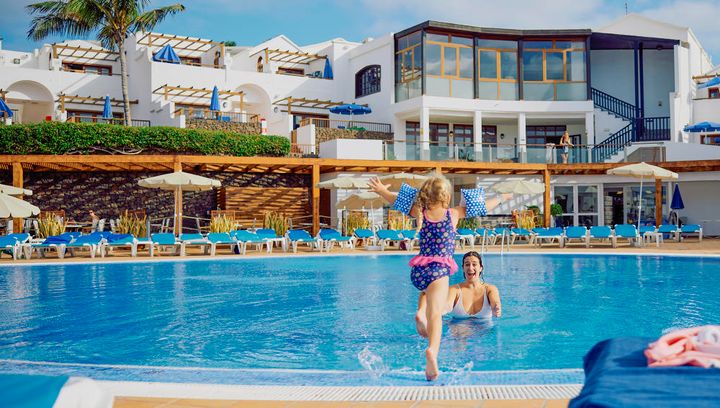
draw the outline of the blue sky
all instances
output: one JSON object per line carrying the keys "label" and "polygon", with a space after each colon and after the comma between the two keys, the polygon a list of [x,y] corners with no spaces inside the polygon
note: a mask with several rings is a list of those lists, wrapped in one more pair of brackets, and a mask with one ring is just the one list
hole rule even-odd
{"label": "blue sky", "polygon": [[[253,45],[278,34],[285,34],[298,44],[309,44],[337,37],[356,41],[398,31],[428,19],[491,27],[524,28],[598,28],[624,15],[626,2],[622,0],[502,0],[451,0],[437,1],[405,0],[346,0],[342,1],[296,0],[251,1],[247,0],[154,0],[152,4],[156,6],[180,2],[186,6],[186,12],[170,18],[158,27],[156,31],[181,35],[197,36],[221,41],[234,40],[240,45]],[[713,58],[716,65],[720,62],[720,29],[718,25],[718,0],[628,0],[628,10],[671,23],[691,27]],[[4,49],[31,50],[41,44],[28,40],[25,35],[31,18],[23,8],[33,0],[0,0],[0,36],[4,37]],[[64,38],[54,38],[44,42],[58,41]]]}

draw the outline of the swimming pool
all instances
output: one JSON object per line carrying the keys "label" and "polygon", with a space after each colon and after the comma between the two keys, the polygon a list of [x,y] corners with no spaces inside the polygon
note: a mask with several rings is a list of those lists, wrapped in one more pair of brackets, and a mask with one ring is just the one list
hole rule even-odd
{"label": "swimming pool", "polygon": [[[151,262],[16,265],[0,267],[0,371],[85,374],[98,379],[258,384],[367,385],[415,385],[424,384],[422,352],[426,342],[415,334],[413,319],[418,291],[409,282],[407,263],[411,255],[374,255],[366,256],[283,257]],[[610,337],[633,335],[655,337],[668,328],[712,323],[720,311],[718,293],[720,258],[617,255],[490,254],[485,256],[486,280],[500,287],[505,315],[491,326],[475,320],[447,321],[440,356],[443,384],[581,383],[582,355],[597,341]],[[463,278],[458,272],[451,281],[458,282]]]}

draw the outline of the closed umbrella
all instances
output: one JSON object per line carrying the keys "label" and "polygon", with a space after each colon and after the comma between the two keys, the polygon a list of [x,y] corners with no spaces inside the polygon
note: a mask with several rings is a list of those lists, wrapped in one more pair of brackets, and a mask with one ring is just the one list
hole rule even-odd
{"label": "closed umbrella", "polygon": [[204,191],[209,190],[215,187],[220,187],[221,183],[217,180],[212,179],[180,171],[176,172],[143,179],[137,183],[142,187],[173,191],[175,192],[175,207],[174,211],[175,227],[175,233],[180,235],[182,228],[182,191]]}
{"label": "closed umbrella", "polygon": [[326,189],[368,189],[368,180],[359,178],[349,177],[340,177],[332,179],[321,182],[316,185],[317,188]]}
{"label": "closed umbrella", "polygon": [[379,177],[379,179],[383,184],[390,185],[390,188],[393,189],[398,190],[403,183],[407,184],[415,188],[420,188],[422,185],[429,177],[425,175],[408,173],[395,173]]}
{"label": "closed umbrella", "polygon": [[509,180],[511,181],[499,182],[490,187],[492,191],[503,194],[523,194],[521,195],[542,194],[545,190],[545,186],[538,182],[522,180]]}
{"label": "closed umbrella", "polygon": [[644,178],[666,180],[678,178],[678,174],[660,167],[641,162],[641,163],[632,164],[619,167],[608,170],[606,174],[639,178],[640,178],[640,198],[638,206],[638,230],[640,227],[642,212],[642,206],[643,182]]}
{"label": "closed umbrella", "polygon": [[679,185],[675,184],[672,201],[671,204],[671,209],[676,210],[680,210],[685,208],[683,200],[680,192]]}
{"label": "closed umbrella", "polygon": [[107,94],[104,101],[104,104],[102,116],[103,119],[111,119],[113,118],[111,106],[111,102],[110,98]]}
{"label": "closed umbrella", "polygon": [[333,79],[333,72],[329,59],[326,58],[325,63],[323,75],[323,78],[329,79]]}
{"label": "closed umbrella", "polygon": [[11,118],[13,115],[12,109],[8,106],[2,98],[0,98],[0,116]]}
{"label": "closed umbrella", "polygon": [[0,193],[0,218],[28,218],[39,214],[41,209],[23,200],[11,196],[5,193]]}
{"label": "closed umbrella", "polygon": [[32,195],[32,191],[28,189],[25,189],[12,186],[3,184],[0,184],[0,193],[4,193],[10,195],[25,195],[29,196]]}
{"label": "closed umbrella", "polygon": [[212,92],[211,100],[210,102],[210,106],[209,110],[217,112],[221,110],[220,109],[219,92],[217,86],[214,86]]}

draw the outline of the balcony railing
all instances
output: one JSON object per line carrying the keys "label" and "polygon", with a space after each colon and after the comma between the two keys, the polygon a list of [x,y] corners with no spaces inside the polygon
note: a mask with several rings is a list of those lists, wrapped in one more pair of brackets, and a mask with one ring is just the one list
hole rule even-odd
{"label": "balcony railing", "polygon": [[209,120],[221,122],[240,123],[259,123],[259,115],[246,113],[232,112],[224,112],[212,111],[208,109],[196,108],[180,108],[175,111],[175,115],[184,115],[187,120]]}
{"label": "balcony railing", "polygon": [[391,125],[386,123],[369,122],[353,120],[342,120],[318,118],[305,118],[300,122],[300,126],[304,126],[309,124],[313,124],[317,127],[322,128],[329,128],[354,131],[366,131],[373,132],[390,133],[392,132]]}
{"label": "balcony railing", "polygon": [[[109,119],[98,117],[91,116],[87,115],[73,115],[67,118],[67,122],[74,123],[98,123],[107,124],[124,125],[124,119],[120,118],[115,118]],[[151,122],[148,120],[142,120],[132,119],[130,126],[137,127],[147,127],[151,126]]]}
{"label": "balcony railing", "polygon": [[[592,154],[593,145],[576,145],[567,148],[567,154],[562,147],[553,144],[537,145],[529,144],[525,145],[507,144],[483,143],[481,149],[476,149],[475,143],[463,143],[429,142],[424,150],[421,142],[413,141],[394,140],[384,142],[384,156],[386,160],[421,160],[446,161],[497,162],[532,163],[540,164],[559,163],[584,163],[603,162],[593,160],[598,156]],[[619,160],[625,160],[627,156],[622,146],[617,146],[616,150],[620,152]]]}

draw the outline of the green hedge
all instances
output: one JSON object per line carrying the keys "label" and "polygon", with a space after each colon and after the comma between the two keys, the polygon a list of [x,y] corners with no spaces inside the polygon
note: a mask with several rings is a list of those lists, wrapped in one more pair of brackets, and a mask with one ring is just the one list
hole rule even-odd
{"label": "green hedge", "polygon": [[46,122],[37,124],[0,126],[0,154],[38,154],[97,153],[96,148],[123,149],[141,149],[152,152],[239,156],[287,156],[290,150],[290,143],[287,138],[280,136],[244,135],[227,132],[167,127],[126,127],[118,125],[79,123]]}

